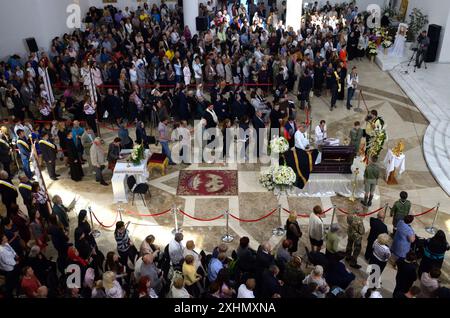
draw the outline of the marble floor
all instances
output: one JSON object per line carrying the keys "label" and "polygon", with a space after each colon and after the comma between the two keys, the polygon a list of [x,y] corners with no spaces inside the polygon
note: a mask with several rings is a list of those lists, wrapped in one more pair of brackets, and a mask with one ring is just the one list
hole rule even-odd
{"label": "marble floor", "polygon": [[[360,204],[351,202],[346,198],[338,196],[331,197],[309,198],[294,196],[277,196],[268,192],[257,183],[262,166],[258,164],[240,164],[221,165],[199,164],[190,166],[183,165],[170,167],[166,175],[162,176],[155,170],[149,181],[152,198],[147,198],[148,208],[137,198],[134,207],[130,204],[112,205],[112,187],[99,187],[91,171],[85,166],[86,177],[79,184],[71,181],[66,167],[58,165],[58,171],[63,177],[57,182],[50,181],[44,173],[50,195],[59,194],[67,205],[77,196],[76,209],[71,214],[72,230],[76,225],[76,215],[79,210],[90,206],[104,226],[113,225],[118,218],[118,209],[123,209],[122,218],[125,222],[131,221],[129,228],[132,239],[138,246],[149,233],[155,235],[157,244],[165,245],[173,238],[171,232],[174,227],[174,214],[170,213],[157,217],[138,216],[135,214],[154,214],[171,209],[175,206],[188,214],[197,218],[213,218],[228,211],[241,219],[257,219],[280,207],[308,215],[315,205],[321,205],[325,211],[334,205],[344,210],[349,210]],[[370,211],[392,204],[398,199],[400,191],[404,190],[408,192],[415,214],[426,211],[440,203],[439,215],[436,221],[436,227],[443,229],[448,235],[450,227],[450,200],[428,169],[424,156],[423,138],[430,123],[427,119],[405,94],[388,73],[380,71],[377,65],[368,61],[349,64],[358,66],[361,84],[367,106],[371,109],[377,109],[386,121],[389,138],[386,148],[380,156],[384,158],[387,148],[392,148],[401,140],[405,140],[406,171],[399,179],[399,185],[389,186],[381,179],[377,191],[377,197]],[[178,197],[176,193],[179,171],[183,169],[200,170],[198,169],[239,170],[239,195],[227,197]],[[236,248],[240,237],[248,236],[254,249],[262,242],[269,241],[275,250],[283,238],[272,235],[272,230],[286,221],[288,214],[283,212],[279,216],[276,211],[273,215],[257,223],[240,222],[234,219],[229,220],[229,234],[234,235],[234,240],[230,245],[230,250]],[[329,111],[329,96],[312,98],[312,114],[314,125],[323,119],[327,121],[329,136],[344,139],[348,134],[355,120],[364,121],[364,114],[346,110],[344,102],[338,102],[338,110]],[[208,222],[193,220],[177,212],[177,222],[185,234],[185,241],[193,239],[198,249],[210,251],[221,241],[221,237],[226,234],[225,219]],[[112,228],[101,228],[94,219],[95,228],[102,232],[97,242],[105,252],[116,249]],[[432,223],[435,214],[431,213],[415,219],[413,226],[417,234],[422,237],[431,237],[424,229]],[[383,275],[383,293],[387,298],[393,290],[395,271],[389,264]],[[337,212],[336,219],[342,227],[340,248],[345,249],[347,228],[345,215]],[[360,257],[361,270],[354,271],[358,278],[355,282],[355,286],[362,286],[367,276],[364,272],[368,264]],[[102,128],[102,134],[107,144],[116,136],[116,132]],[[443,279],[447,284],[450,271],[450,255],[446,256]],[[306,233],[301,241],[300,256],[305,254],[304,246],[309,246]],[[303,233],[307,232],[308,218],[299,218]],[[331,224],[332,213],[328,212],[325,218],[325,224]],[[391,230],[392,219],[387,215],[386,222]],[[298,120],[305,120],[305,115],[299,111]],[[367,217],[364,222],[368,233],[369,221]],[[111,172],[106,172],[106,180],[111,179]],[[161,151],[157,147],[151,151]],[[364,239],[363,252],[366,243]]]}
{"label": "marble floor", "polygon": [[449,106],[450,92],[448,82],[448,76],[450,69],[450,64],[439,64],[435,63],[427,65],[427,69],[417,69],[415,73],[412,67],[408,68],[402,63],[389,72],[429,122],[423,141],[423,151],[425,155],[426,162],[432,174],[447,194],[450,195],[450,119]]}

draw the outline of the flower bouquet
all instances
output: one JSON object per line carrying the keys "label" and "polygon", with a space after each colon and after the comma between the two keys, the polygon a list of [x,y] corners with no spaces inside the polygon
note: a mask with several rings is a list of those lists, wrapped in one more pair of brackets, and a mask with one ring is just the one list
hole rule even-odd
{"label": "flower bouquet", "polygon": [[291,186],[295,184],[296,180],[296,175],[293,169],[287,166],[276,166],[273,171],[273,181],[275,185],[280,186]]}
{"label": "flower bouquet", "polygon": [[393,44],[393,42],[392,42],[390,37],[387,38],[386,37],[382,43],[382,47],[385,49],[386,49],[390,48]]}
{"label": "flower bouquet", "polygon": [[385,143],[387,139],[387,134],[385,129],[376,129],[374,135],[371,139],[368,146],[368,152],[367,154],[369,158],[374,157],[374,156],[378,157],[383,149]]}
{"label": "flower bouquet", "polygon": [[289,142],[283,137],[279,137],[272,139],[270,143],[270,148],[272,152],[273,153],[278,154],[282,154],[288,151],[289,149]]}
{"label": "flower bouquet", "polygon": [[131,155],[131,162],[135,165],[139,165],[141,162],[145,157],[145,150],[143,145],[138,145],[133,148]]}
{"label": "flower bouquet", "polygon": [[273,168],[272,166],[269,170],[262,173],[259,179],[260,184],[269,191],[274,191],[275,187],[275,184],[273,180]]}

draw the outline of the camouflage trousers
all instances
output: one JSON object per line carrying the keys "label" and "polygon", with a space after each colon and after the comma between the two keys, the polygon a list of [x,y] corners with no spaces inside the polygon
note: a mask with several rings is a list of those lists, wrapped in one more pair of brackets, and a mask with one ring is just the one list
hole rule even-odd
{"label": "camouflage trousers", "polygon": [[362,237],[354,237],[350,236],[349,235],[346,249],[346,253],[348,257],[352,257],[352,259],[356,262],[359,255],[360,255],[362,247],[361,245],[362,241]]}

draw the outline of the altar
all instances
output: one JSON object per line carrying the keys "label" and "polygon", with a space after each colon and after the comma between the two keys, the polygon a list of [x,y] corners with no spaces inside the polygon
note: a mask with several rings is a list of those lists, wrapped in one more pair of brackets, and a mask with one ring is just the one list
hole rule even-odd
{"label": "altar", "polygon": [[131,155],[132,150],[123,150],[120,154],[123,159],[117,161],[114,171],[112,179],[113,195],[114,193],[113,203],[128,203],[128,196],[129,188],[128,190],[127,180],[129,176],[134,176],[136,179],[138,184],[141,183],[146,183],[149,177],[149,174],[147,164],[151,154],[149,150],[145,150],[145,158],[141,161],[139,165],[135,165],[131,162],[128,162],[127,158]]}

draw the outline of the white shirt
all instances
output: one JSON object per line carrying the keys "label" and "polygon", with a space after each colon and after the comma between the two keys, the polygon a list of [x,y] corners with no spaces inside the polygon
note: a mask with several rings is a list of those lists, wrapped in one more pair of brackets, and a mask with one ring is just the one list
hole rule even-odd
{"label": "white shirt", "polygon": [[314,239],[319,241],[324,239],[324,227],[322,219],[320,217],[313,213],[312,212],[309,218],[309,236]]}
{"label": "white shirt", "polygon": [[[358,75],[354,76],[351,73],[347,75],[347,86],[349,87],[353,87],[355,90],[356,88],[359,83],[359,79]],[[355,86],[353,86],[353,83],[355,83]]]}
{"label": "white shirt", "polygon": [[249,290],[245,284],[241,284],[241,285],[238,290],[238,293],[237,298],[255,298],[253,291]]}
{"label": "white shirt", "polygon": [[136,69],[130,69],[129,73],[130,75],[130,81],[133,82],[137,82],[137,73]]}
{"label": "white shirt", "polygon": [[202,79],[202,73],[201,64],[194,63],[193,65],[193,69],[195,74],[195,78],[198,79]]}
{"label": "white shirt", "polygon": [[172,240],[169,244],[169,251],[170,259],[173,264],[178,264],[182,261],[184,257],[183,256],[184,247],[180,243],[175,240]]}
{"label": "white shirt", "polygon": [[305,133],[303,133],[299,130],[297,130],[297,131],[295,134],[295,147],[299,149],[306,150],[306,147],[309,146],[309,141],[306,135],[306,131]]}
{"label": "white shirt", "polygon": [[322,143],[325,138],[326,140],[327,136],[327,127],[325,126],[322,132],[322,129],[319,124],[315,129],[315,140],[316,144],[318,143]]}
{"label": "white shirt", "polygon": [[0,270],[4,271],[9,272],[13,270],[16,263],[15,257],[17,255],[11,246],[7,243],[4,245],[0,245]]}

